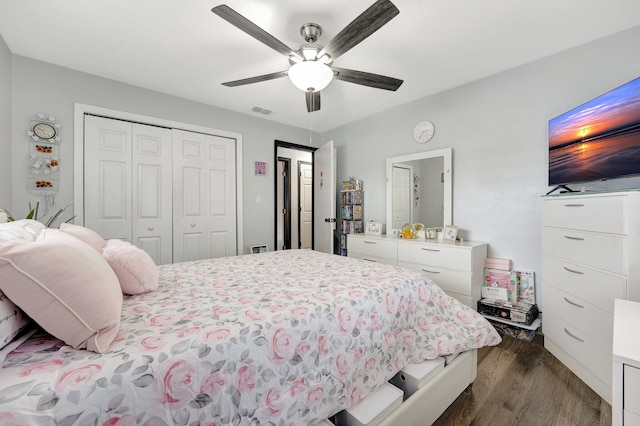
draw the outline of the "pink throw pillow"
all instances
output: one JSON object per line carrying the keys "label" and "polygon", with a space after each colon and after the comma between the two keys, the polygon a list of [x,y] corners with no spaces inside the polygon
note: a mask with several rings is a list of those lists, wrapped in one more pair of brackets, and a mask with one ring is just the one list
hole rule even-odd
{"label": "pink throw pillow", "polygon": [[116,239],[110,239],[107,243],[103,250],[103,255],[117,276],[123,293],[128,294],[140,294],[158,289],[159,275],[158,268],[148,253],[128,242]]}
{"label": "pink throw pillow", "polygon": [[0,289],[19,307],[49,333],[77,349],[82,348],[101,353],[108,350],[119,329],[123,299],[117,277],[101,254],[87,249],[87,245],[73,236],[57,229],[44,229],[35,242],[12,242],[0,244]]}
{"label": "pink throw pillow", "polygon": [[102,253],[103,248],[105,247],[106,241],[96,232],[88,228],[78,225],[66,223],[62,223],[59,228],[62,231],[71,235],[75,237],[94,248],[98,253]]}

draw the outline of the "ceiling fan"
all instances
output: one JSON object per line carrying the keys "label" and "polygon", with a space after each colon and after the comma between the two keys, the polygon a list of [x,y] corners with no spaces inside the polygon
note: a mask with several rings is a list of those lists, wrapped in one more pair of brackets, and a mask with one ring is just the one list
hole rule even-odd
{"label": "ceiling fan", "polygon": [[356,70],[332,67],[333,62],[340,56],[364,40],[388,22],[400,12],[390,0],[378,0],[344,28],[325,47],[314,44],[322,33],[322,29],[318,24],[308,23],[301,26],[300,33],[308,44],[295,51],[255,24],[225,4],[213,7],[212,12],[269,47],[286,56],[291,66],[288,70],[222,83],[225,87],[233,87],[265,81],[288,76],[297,87],[305,92],[308,113],[320,110],[320,92],[334,79],[376,88],[396,91],[404,81],[395,78]]}

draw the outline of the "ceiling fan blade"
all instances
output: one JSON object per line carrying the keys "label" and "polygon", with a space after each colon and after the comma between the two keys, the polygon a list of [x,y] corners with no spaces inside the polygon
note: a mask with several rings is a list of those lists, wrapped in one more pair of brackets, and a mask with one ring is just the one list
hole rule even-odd
{"label": "ceiling fan blade", "polygon": [[309,113],[320,110],[320,92],[316,92],[307,91],[305,94],[307,109]]}
{"label": "ceiling fan blade", "polygon": [[398,79],[391,77],[376,74],[348,69],[332,67],[334,74],[334,78],[348,82],[386,90],[396,91],[402,84],[403,80]]}
{"label": "ceiling fan blade", "polygon": [[273,73],[259,76],[258,76],[222,83],[222,85],[229,87],[233,87],[255,83],[266,81],[287,76],[289,71],[282,71]]}
{"label": "ceiling fan blade", "polygon": [[212,12],[224,19],[241,30],[269,47],[286,56],[295,56],[301,60],[305,59],[283,43],[267,32],[228,6],[223,4],[212,8]]}
{"label": "ceiling fan blade", "polygon": [[341,31],[318,53],[317,57],[321,57],[325,54],[328,54],[334,60],[368,37],[388,22],[400,12],[397,8],[390,0],[379,0],[371,6],[356,18]]}

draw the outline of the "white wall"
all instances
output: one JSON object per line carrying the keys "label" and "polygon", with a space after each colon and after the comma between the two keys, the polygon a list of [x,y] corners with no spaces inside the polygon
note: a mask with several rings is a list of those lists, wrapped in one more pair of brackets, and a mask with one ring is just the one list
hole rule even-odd
{"label": "white wall", "polygon": [[[549,119],[635,78],[640,76],[640,57],[637,53],[640,40],[640,26],[632,29],[476,82],[404,105],[324,133],[323,140],[334,140],[338,153],[338,182],[352,175],[363,179],[366,192],[364,209],[368,217],[384,217],[385,201],[385,158],[427,150],[453,147],[453,219],[464,239],[489,242],[489,256],[512,258],[516,267],[536,270],[538,288],[540,288],[541,248],[541,196],[549,190],[547,183],[547,125]],[[412,127],[425,118],[431,120],[436,126],[435,136],[427,145],[419,145],[412,141]],[[640,179],[608,181],[598,186],[621,187],[640,186]],[[424,78],[430,78],[426,69]]]}
{"label": "white wall", "polygon": [[0,36],[0,154],[0,208],[8,209],[13,213],[11,202],[11,158],[12,144],[11,121],[11,91],[11,66],[12,62],[11,58],[11,54],[2,36]]}
{"label": "white wall", "polygon": [[[13,129],[12,179],[13,183],[12,211],[17,217],[26,214],[28,201],[34,202],[38,197],[26,191],[24,163],[27,152],[27,144],[23,142],[29,119],[34,113],[45,112],[53,115],[60,120],[62,141],[60,148],[60,190],[56,200],[56,206],[62,206],[73,199],[73,106],[76,102],[238,133],[243,134],[244,252],[248,252],[248,246],[274,240],[274,183],[272,177],[254,176],[254,161],[268,162],[268,170],[274,171],[274,140],[283,140],[299,144],[309,144],[309,130],[289,126],[156,92],[14,55],[12,76],[13,98],[11,110]],[[261,195],[261,204],[256,204],[256,198]],[[314,134],[314,140],[320,139]]]}

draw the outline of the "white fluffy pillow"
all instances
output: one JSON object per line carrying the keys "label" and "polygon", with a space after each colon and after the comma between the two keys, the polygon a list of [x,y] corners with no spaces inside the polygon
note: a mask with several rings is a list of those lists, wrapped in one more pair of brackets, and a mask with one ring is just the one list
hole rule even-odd
{"label": "white fluffy pillow", "polygon": [[103,255],[117,276],[123,293],[128,294],[138,294],[148,292],[157,289],[159,280],[159,271],[152,258],[143,250],[133,245],[128,242],[116,239],[110,239],[107,243],[103,250]]}

